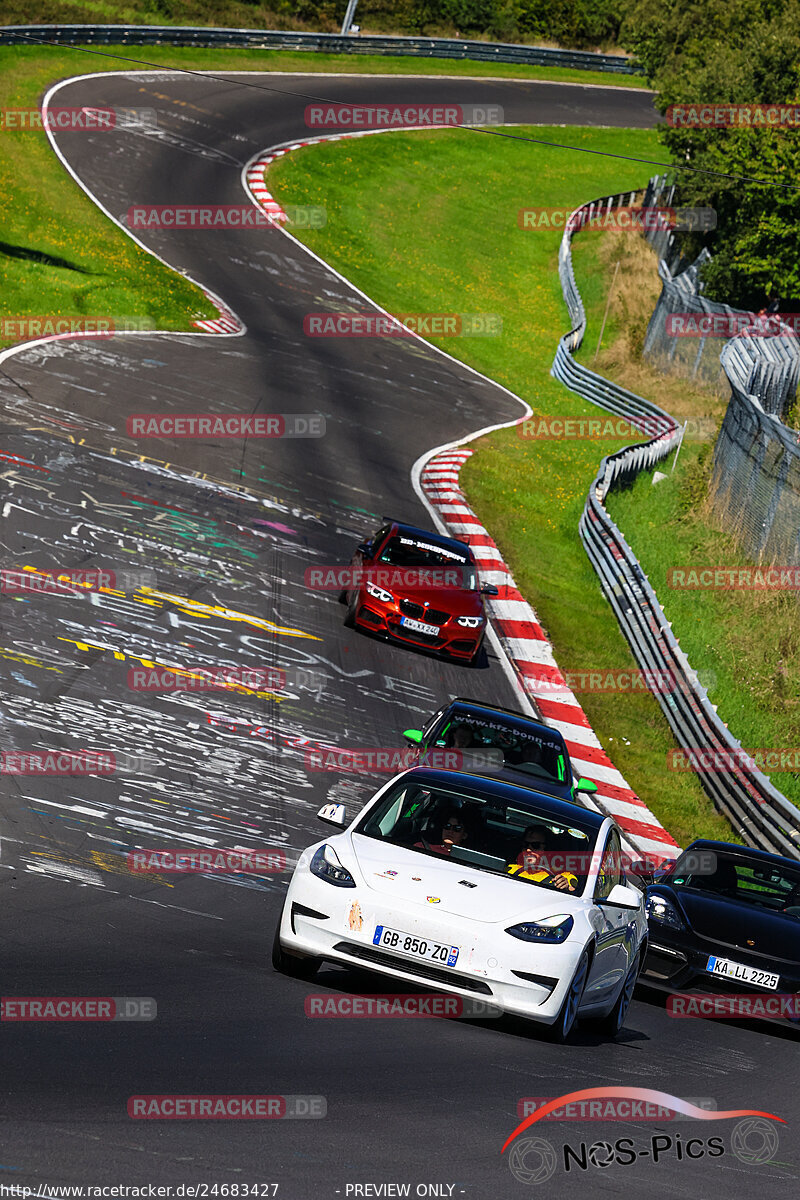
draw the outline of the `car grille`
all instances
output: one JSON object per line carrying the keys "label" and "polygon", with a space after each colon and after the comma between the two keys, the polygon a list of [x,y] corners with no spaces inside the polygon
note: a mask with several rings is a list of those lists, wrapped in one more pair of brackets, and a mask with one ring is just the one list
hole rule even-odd
{"label": "car grille", "polygon": [[493,995],[491,988],[484,982],[452,972],[432,967],[425,962],[384,953],[369,946],[344,942],[339,942],[332,948],[353,958],[373,962],[396,969],[405,969],[414,974],[444,984],[487,995]]}
{"label": "car grille", "polygon": [[400,611],[405,615],[413,619],[417,619],[433,625],[441,626],[447,622],[450,618],[450,614],[441,610],[432,609],[408,600],[402,599],[399,603]]}
{"label": "car grille", "polygon": [[375,625],[379,625],[383,624],[383,618],[365,606],[362,605],[358,613],[358,619]]}

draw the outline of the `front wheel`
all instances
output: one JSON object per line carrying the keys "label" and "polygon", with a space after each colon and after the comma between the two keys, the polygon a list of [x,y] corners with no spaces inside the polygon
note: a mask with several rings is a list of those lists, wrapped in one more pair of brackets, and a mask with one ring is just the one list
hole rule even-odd
{"label": "front wheel", "polygon": [[272,966],[278,972],[293,978],[309,980],[315,975],[321,961],[313,957],[302,958],[291,954],[284,950],[280,941],[280,932],[283,914],[283,910],[277,924],[273,941],[272,952]]}
{"label": "front wheel", "polygon": [[351,629],[355,628],[356,624],[356,615],[359,604],[359,590],[356,589],[347,603],[347,610],[343,622],[344,626]]}
{"label": "front wheel", "polygon": [[580,1004],[587,979],[589,967],[589,952],[584,949],[557,1018],[553,1025],[548,1027],[551,1040],[562,1043],[567,1041],[575,1025]]}
{"label": "front wheel", "polygon": [[613,1038],[620,1032],[624,1025],[632,999],[639,972],[641,960],[641,953],[639,953],[630,967],[614,1006],[608,1015],[598,1021],[597,1026],[600,1030]]}

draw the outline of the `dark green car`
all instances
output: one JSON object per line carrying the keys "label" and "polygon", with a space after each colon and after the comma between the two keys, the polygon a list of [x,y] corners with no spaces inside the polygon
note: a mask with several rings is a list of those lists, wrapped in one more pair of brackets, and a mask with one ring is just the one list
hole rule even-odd
{"label": "dark green car", "polygon": [[566,742],[556,729],[513,711],[459,697],[436,712],[421,730],[409,729],[403,733],[407,741],[419,747],[419,765],[436,765],[442,751],[463,751],[463,765],[460,769],[499,778],[577,803],[581,802],[578,793],[590,794],[597,791],[597,784],[585,778],[574,778]]}

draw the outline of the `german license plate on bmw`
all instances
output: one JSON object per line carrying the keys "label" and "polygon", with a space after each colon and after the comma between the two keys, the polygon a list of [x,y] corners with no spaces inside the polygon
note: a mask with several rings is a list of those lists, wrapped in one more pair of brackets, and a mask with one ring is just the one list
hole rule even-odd
{"label": "german license plate on bmw", "polygon": [[402,626],[413,631],[433,636],[439,635],[439,627],[409,618],[405,617],[400,620]]}
{"label": "german license plate on bmw", "polygon": [[709,973],[742,982],[774,990],[778,987],[780,975],[761,970],[748,965],[710,955],[706,969]]}
{"label": "german license plate on bmw", "polygon": [[376,927],[373,939],[373,945],[451,967],[457,963],[459,948],[409,934],[380,925]]}

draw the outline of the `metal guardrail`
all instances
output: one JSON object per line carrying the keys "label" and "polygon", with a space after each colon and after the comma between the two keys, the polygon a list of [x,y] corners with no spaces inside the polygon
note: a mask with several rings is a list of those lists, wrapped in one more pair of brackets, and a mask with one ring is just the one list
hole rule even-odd
{"label": "metal guardrail", "polygon": [[367,54],[420,57],[561,67],[627,74],[643,74],[643,68],[626,57],[573,50],[457,39],[331,34],[206,27],[119,25],[20,25],[0,27],[0,45],[29,44],[37,37],[62,44],[103,45],[162,45],[307,51],[362,55]]}
{"label": "metal guardrail", "polygon": [[[643,569],[603,505],[608,492],[664,458],[679,444],[680,430],[674,418],[654,404],[606,380],[575,361],[572,356],[583,340],[586,328],[585,310],[575,281],[571,258],[571,238],[587,216],[612,207],[631,204],[632,197],[628,193],[603,198],[573,212],[563,236],[559,254],[559,275],[573,328],[560,340],[551,374],[589,402],[625,417],[657,436],[604,458],[588,496],[579,526],[581,540],[638,663],[646,671],[669,672],[673,690],[654,693],[680,745],[685,749],[742,753],[741,743],[727,729],[689,665]],[[700,772],[700,782],[718,810],[727,816],[740,835],[758,847],[800,859],[800,812],[755,766],[732,766],[728,769]]]}

